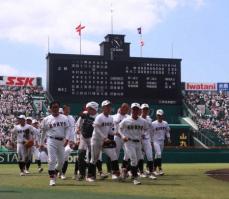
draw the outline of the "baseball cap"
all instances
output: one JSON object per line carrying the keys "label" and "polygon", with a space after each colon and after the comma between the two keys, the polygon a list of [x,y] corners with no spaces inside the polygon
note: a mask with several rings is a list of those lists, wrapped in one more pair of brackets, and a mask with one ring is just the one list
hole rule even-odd
{"label": "baseball cap", "polygon": [[17,118],[22,119],[26,119],[25,115],[19,115],[19,117]]}
{"label": "baseball cap", "polygon": [[32,122],[33,118],[31,117],[26,117],[26,120],[31,120]]}
{"label": "baseball cap", "polygon": [[131,105],[131,109],[135,107],[139,108],[140,110],[141,107],[139,103],[132,103]]}
{"label": "baseball cap", "polygon": [[32,122],[32,124],[38,123],[39,122],[35,119],[33,119]]}
{"label": "baseball cap", "polygon": [[63,113],[63,108],[59,108],[59,113]]}
{"label": "baseball cap", "polygon": [[97,103],[93,101],[91,102],[89,102],[86,104],[86,108],[90,107],[91,108],[97,111],[98,111],[98,105],[99,107],[98,103]]}
{"label": "baseball cap", "polygon": [[149,110],[149,105],[145,103],[141,105],[141,109],[148,108]]}
{"label": "baseball cap", "polygon": [[156,115],[158,115],[162,116],[164,113],[165,112],[161,109],[159,109],[156,111]]}
{"label": "baseball cap", "polygon": [[106,100],[102,102],[101,106],[104,107],[102,106],[106,106],[112,103],[108,100]]}

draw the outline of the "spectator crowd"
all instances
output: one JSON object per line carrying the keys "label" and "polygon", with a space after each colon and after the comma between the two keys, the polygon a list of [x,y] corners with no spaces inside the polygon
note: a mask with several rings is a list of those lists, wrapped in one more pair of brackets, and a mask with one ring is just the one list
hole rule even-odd
{"label": "spectator crowd", "polygon": [[218,135],[216,136],[223,138],[226,144],[229,144],[229,94],[228,94],[221,92],[191,92],[189,91],[184,94],[184,100],[186,104],[195,114],[196,115],[192,118],[196,123],[199,129],[207,129],[212,131]]}
{"label": "spectator crowd", "polygon": [[37,87],[18,87],[0,86],[0,146],[6,146],[7,148],[11,148],[12,146],[10,142],[10,131],[16,123],[17,121],[17,116],[21,114],[22,114],[28,117],[29,116],[38,119],[44,116],[44,113],[40,110],[35,111],[36,109],[34,108],[33,101],[33,97],[36,96],[42,97],[46,100],[45,90],[44,92],[43,88]]}

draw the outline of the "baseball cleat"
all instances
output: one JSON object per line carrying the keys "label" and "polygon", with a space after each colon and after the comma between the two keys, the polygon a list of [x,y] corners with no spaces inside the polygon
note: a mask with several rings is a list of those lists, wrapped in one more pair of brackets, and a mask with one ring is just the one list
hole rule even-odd
{"label": "baseball cleat", "polygon": [[112,174],[112,178],[111,176],[112,180],[116,180],[119,179],[119,176]]}
{"label": "baseball cleat", "polygon": [[41,173],[43,170],[43,168],[38,168],[38,172]]}
{"label": "baseball cleat", "polygon": [[77,179],[79,181],[85,180],[84,179],[85,177],[83,175],[79,175]]}
{"label": "baseball cleat", "polygon": [[100,178],[104,179],[107,178],[108,178],[108,174],[101,173],[99,174]]}
{"label": "baseball cleat", "polygon": [[86,178],[86,181],[89,182],[95,182],[95,180],[94,179],[89,177],[90,178]]}
{"label": "baseball cleat", "polygon": [[25,172],[20,172],[20,176],[25,176],[26,175]]}
{"label": "baseball cleat", "polygon": [[25,174],[29,174],[31,173],[27,170],[25,170],[24,172]]}
{"label": "baseball cleat", "polygon": [[155,180],[158,178],[152,174],[149,176],[150,179]]}
{"label": "baseball cleat", "polygon": [[66,178],[66,177],[63,173],[61,176],[62,181],[63,180],[67,179]]}
{"label": "baseball cleat", "polygon": [[142,178],[146,178],[148,176],[146,175],[143,173],[142,172],[139,176]]}
{"label": "baseball cleat", "polygon": [[134,179],[133,182],[134,185],[140,185],[142,183],[136,179]]}
{"label": "baseball cleat", "polygon": [[162,176],[164,175],[164,172],[161,170],[159,170],[159,175]]}
{"label": "baseball cleat", "polygon": [[154,170],[153,175],[158,176],[160,175],[159,172],[155,171]]}
{"label": "baseball cleat", "polygon": [[56,182],[55,183],[55,179],[50,179],[50,181],[49,185],[51,186],[55,186]]}

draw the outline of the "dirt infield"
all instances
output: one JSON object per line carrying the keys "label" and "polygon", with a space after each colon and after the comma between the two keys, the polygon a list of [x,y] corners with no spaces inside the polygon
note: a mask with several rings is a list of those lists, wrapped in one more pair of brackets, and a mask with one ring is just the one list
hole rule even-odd
{"label": "dirt infield", "polygon": [[229,182],[229,169],[218,169],[220,170],[215,170],[207,171],[206,174],[207,175],[216,179],[220,180],[227,181]]}

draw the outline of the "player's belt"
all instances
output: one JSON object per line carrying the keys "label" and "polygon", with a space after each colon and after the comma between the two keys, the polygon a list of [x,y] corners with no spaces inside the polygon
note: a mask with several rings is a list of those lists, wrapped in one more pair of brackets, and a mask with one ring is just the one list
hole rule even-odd
{"label": "player's belt", "polygon": [[136,139],[131,139],[129,138],[127,139],[133,142],[140,142],[140,140]]}
{"label": "player's belt", "polygon": [[57,137],[49,136],[49,138],[54,139],[61,141],[65,138],[61,137]]}

